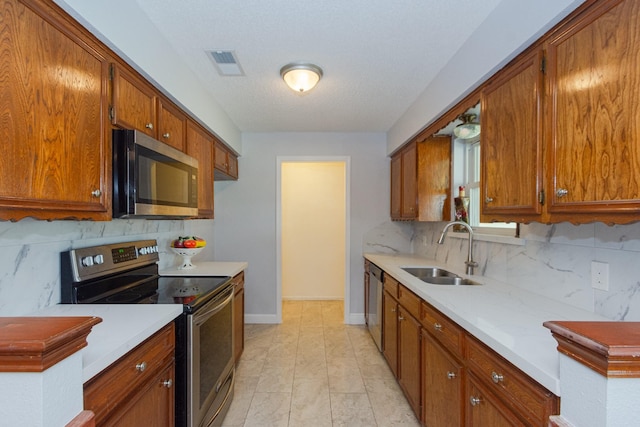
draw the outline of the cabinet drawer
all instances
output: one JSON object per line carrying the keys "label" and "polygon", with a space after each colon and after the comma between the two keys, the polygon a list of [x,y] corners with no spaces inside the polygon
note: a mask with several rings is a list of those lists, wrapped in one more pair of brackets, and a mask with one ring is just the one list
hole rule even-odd
{"label": "cabinet drawer", "polygon": [[404,286],[400,284],[398,287],[398,300],[401,305],[414,317],[419,320],[420,317],[420,305],[421,299],[417,296],[411,291]]}
{"label": "cabinet drawer", "polygon": [[398,298],[398,294],[399,282],[397,281],[392,277],[385,273],[383,277],[384,289],[386,291],[394,298],[396,299]]}
{"label": "cabinet drawer", "polygon": [[498,395],[505,397],[505,403],[510,406],[529,423],[533,425],[547,426],[549,416],[558,412],[559,404],[559,398],[550,392],[492,350],[474,339],[467,337],[467,367],[492,390]]}
{"label": "cabinet drawer", "polygon": [[235,276],[233,278],[231,282],[233,285],[235,294],[239,293],[244,287],[244,271],[241,272]]}
{"label": "cabinet drawer", "polygon": [[426,302],[422,301],[421,306],[421,312],[420,316],[421,322],[425,329],[455,356],[462,358],[462,352],[464,337],[464,331],[459,326]]}
{"label": "cabinet drawer", "polygon": [[172,360],[174,356],[175,339],[174,332],[174,324],[171,323],[132,350],[84,385],[84,405],[85,409],[91,410],[95,413],[97,425],[121,405],[126,403],[129,396],[136,391],[146,381],[152,378]]}

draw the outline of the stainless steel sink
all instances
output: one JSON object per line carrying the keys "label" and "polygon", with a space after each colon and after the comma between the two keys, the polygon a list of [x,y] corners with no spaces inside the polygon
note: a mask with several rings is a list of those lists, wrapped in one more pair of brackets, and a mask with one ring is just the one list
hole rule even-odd
{"label": "stainless steel sink", "polygon": [[470,279],[463,278],[449,271],[435,267],[418,267],[410,268],[401,268],[410,274],[423,281],[430,284],[441,285],[452,285],[456,286],[463,285],[479,285],[481,284]]}

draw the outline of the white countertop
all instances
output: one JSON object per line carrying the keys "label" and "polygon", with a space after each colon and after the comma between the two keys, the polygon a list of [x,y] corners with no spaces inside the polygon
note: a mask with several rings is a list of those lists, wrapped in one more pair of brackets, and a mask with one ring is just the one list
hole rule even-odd
{"label": "white countertop", "polygon": [[248,262],[228,262],[206,261],[194,262],[195,268],[191,269],[179,269],[176,267],[160,270],[159,273],[162,276],[228,276],[232,277],[245,270],[248,266]]}
{"label": "white countertop", "polygon": [[183,312],[183,306],[178,304],[147,305],[141,304],[123,305],[105,304],[60,304],[43,309],[31,314],[31,316],[71,317],[76,316],[93,316],[100,317],[103,321],[93,327],[87,339],[88,346],[82,349],[83,369],[83,382],[86,382],[167,324],[172,321]]}
{"label": "white countertop", "polygon": [[[561,396],[559,373],[559,357],[556,349],[557,343],[547,328],[543,327],[543,322],[555,320],[594,321],[608,321],[604,317],[504,283],[479,276],[467,276],[464,272],[464,265],[459,269],[431,260],[412,256],[376,254],[369,253],[364,256],[440,311],[555,394]],[[420,267],[431,266],[443,268],[464,277],[471,277],[483,286],[448,286],[428,284],[401,269],[403,267]]]}

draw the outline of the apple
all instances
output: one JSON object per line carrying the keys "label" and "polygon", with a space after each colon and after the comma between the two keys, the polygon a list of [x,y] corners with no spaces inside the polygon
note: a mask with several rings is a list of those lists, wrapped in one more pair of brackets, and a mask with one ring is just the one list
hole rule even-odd
{"label": "apple", "polygon": [[187,239],[183,241],[184,248],[194,248],[197,246],[197,242],[194,240],[190,238]]}

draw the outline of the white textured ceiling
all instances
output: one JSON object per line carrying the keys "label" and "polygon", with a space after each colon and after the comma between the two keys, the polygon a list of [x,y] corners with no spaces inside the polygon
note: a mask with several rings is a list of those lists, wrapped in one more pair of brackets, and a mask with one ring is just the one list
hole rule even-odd
{"label": "white textured ceiling", "polygon": [[[501,0],[180,0],[135,0],[208,89],[242,132],[300,131],[305,132],[386,132],[408,108],[451,57]],[[308,61],[323,67],[324,77],[316,88],[303,95],[292,92],[280,78],[279,71],[282,66],[292,61]],[[215,49],[234,50],[246,75],[238,77],[220,76],[205,51]]]}

